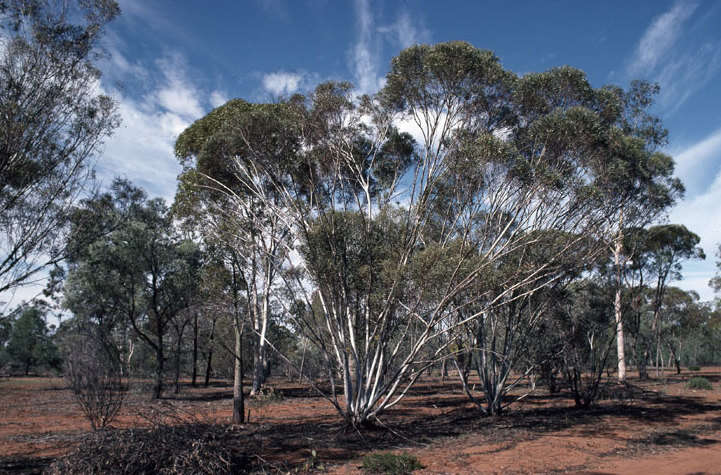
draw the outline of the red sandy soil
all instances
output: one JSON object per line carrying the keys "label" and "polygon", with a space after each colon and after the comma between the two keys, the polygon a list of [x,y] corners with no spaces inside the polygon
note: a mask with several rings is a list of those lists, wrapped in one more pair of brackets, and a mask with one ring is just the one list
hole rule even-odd
{"label": "red sandy soil", "polygon": [[[334,408],[304,386],[280,380],[270,381],[279,397],[263,401],[249,401],[251,423],[229,429],[238,450],[247,451],[263,463],[265,470],[282,472],[309,466],[315,471],[344,474],[361,473],[362,456],[375,452],[403,452],[416,456],[425,468],[415,473],[647,473],[658,474],[721,473],[721,370],[711,367],[700,372],[713,382],[713,391],[693,391],[686,388],[689,371],[678,377],[668,372],[665,377],[642,383],[632,379],[633,392],[602,401],[590,410],[576,410],[567,394],[551,395],[541,388],[497,418],[483,418],[468,402],[455,380],[426,379],[413,388],[409,396],[381,419],[382,424],[360,433],[344,429]],[[40,378],[12,378],[0,380],[0,470],[39,471],[53,459],[74,450],[91,429],[62,379]],[[230,417],[232,391],[226,382],[216,381],[207,389],[184,386],[180,395],[169,394],[160,404],[150,402],[146,393],[131,391],[114,428],[146,427],[154,409],[171,409],[183,419],[227,425]]]}

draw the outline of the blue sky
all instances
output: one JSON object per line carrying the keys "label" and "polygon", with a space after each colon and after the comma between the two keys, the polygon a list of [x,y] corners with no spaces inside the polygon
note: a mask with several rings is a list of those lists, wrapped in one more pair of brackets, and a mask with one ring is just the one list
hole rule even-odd
{"label": "blue sky", "polygon": [[670,221],[682,223],[700,235],[708,257],[705,263],[686,263],[682,287],[696,289],[705,300],[713,296],[706,284],[715,271],[714,249],[721,239],[721,1],[616,1],[594,2],[560,1],[470,2],[339,0],[259,0],[216,2],[120,0],[123,15],[111,25],[103,43],[109,56],[102,64],[104,90],[117,98],[124,121],[97,161],[100,174],[107,184],[115,175],[128,177],[152,193],[172,200],[179,168],[171,152],[175,137],[190,123],[227,99],[238,97],[253,101],[267,101],[284,94],[311,89],[316,83],[330,79],[351,80],[365,93],[377,90],[393,56],[410,44],[462,40],[495,52],[506,67],[521,75],[567,64],[584,70],[595,87],[610,83],[626,86],[633,77],[659,82],[662,89],[655,110],[671,133],[667,152],[676,157],[678,174],[687,186],[686,198],[670,212]]}

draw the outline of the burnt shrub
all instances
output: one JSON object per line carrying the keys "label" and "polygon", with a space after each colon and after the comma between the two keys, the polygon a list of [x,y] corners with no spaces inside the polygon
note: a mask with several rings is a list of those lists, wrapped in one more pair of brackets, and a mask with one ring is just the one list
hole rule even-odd
{"label": "burnt shrub", "polygon": [[195,423],[178,426],[163,425],[148,429],[116,430],[101,431],[92,434],[72,453],[54,463],[50,468],[49,474],[135,474],[139,473],[154,474],[212,474],[241,473],[247,471],[245,459],[233,456],[228,443],[229,436],[227,427],[202,423]]}

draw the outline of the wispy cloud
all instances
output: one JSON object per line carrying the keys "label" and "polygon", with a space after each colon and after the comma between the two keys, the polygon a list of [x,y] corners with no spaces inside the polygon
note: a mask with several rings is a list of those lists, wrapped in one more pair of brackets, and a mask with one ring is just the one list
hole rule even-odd
{"label": "wispy cloud", "polygon": [[639,42],[634,58],[629,66],[629,74],[640,74],[655,69],[664,56],[668,55],[680,36],[684,24],[692,15],[697,8],[697,4],[688,2],[678,2],[668,11],[656,18],[646,30]]}
{"label": "wispy cloud", "polygon": [[285,0],[256,0],[256,4],[257,4],[267,13],[278,19],[285,21],[289,20],[290,16],[287,4]]}
{"label": "wispy cloud", "polygon": [[684,41],[690,30],[689,26],[698,6],[697,2],[679,1],[670,9],[653,20],[642,36],[628,64],[626,71],[629,78],[639,77],[657,82],[662,86],[658,103],[667,114],[672,114],[692,96],[707,84],[721,68],[721,41],[715,38],[705,40],[697,38],[692,41]]}
{"label": "wispy cloud", "polygon": [[413,20],[407,11],[402,11],[396,21],[392,25],[378,27],[378,32],[383,33],[390,34],[397,45],[402,49],[417,44],[425,43],[429,42],[431,37],[430,32],[422,23]]}
{"label": "wispy cloud", "polygon": [[420,22],[416,21],[405,11],[401,12],[396,21],[389,25],[383,25],[376,27],[376,22],[370,0],[355,0],[354,7],[356,22],[357,38],[350,51],[350,62],[357,88],[360,93],[373,93],[382,88],[385,82],[384,74],[380,73],[381,67],[380,62],[384,43],[389,40],[395,51],[416,44],[430,41],[430,33]]}
{"label": "wispy cloud", "polygon": [[173,56],[162,58],[157,61],[158,67],[163,73],[165,80],[157,90],[151,92],[149,99],[155,99],[160,107],[181,118],[190,120],[199,118],[204,114],[204,109],[201,105],[200,92],[190,83],[186,77],[184,60],[178,54]]}
{"label": "wispy cloud", "polygon": [[358,90],[362,93],[372,93],[377,91],[382,85],[382,78],[378,73],[378,64],[380,52],[380,44],[379,37],[374,34],[374,19],[372,14],[369,0],[355,0],[354,7],[356,16],[357,40],[352,49],[352,66]]}
{"label": "wispy cloud", "polygon": [[297,91],[301,85],[305,75],[304,73],[295,73],[280,71],[278,72],[271,73],[263,75],[262,84],[264,89],[276,96],[279,96],[291,94]]}

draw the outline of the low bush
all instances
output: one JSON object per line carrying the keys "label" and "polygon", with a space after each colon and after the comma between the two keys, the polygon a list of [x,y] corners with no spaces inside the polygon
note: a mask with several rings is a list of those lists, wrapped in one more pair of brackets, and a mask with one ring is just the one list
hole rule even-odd
{"label": "low bush", "polygon": [[368,454],[363,459],[362,469],[365,473],[403,475],[412,473],[415,470],[423,468],[418,459],[412,455],[387,453]]}
{"label": "low bush", "polygon": [[181,426],[158,426],[152,429],[132,430],[114,430],[97,432],[90,436],[74,452],[56,462],[50,467],[49,474],[134,474],[138,473],[177,474],[224,474],[246,472],[247,461],[233,457],[228,447],[225,427],[208,424],[189,424]]}
{"label": "low bush", "polygon": [[710,390],[712,389],[712,385],[706,378],[702,377],[692,377],[688,382],[688,389]]}
{"label": "low bush", "polygon": [[689,366],[688,369],[690,371],[700,371],[701,368],[698,366]]}
{"label": "low bush", "polygon": [[108,427],[118,415],[124,401],[126,389],[122,375],[121,362],[115,349],[105,344],[93,335],[78,334],[68,345],[69,348],[65,357],[65,371],[64,376],[78,403],[91,424],[93,430],[99,430]]}

